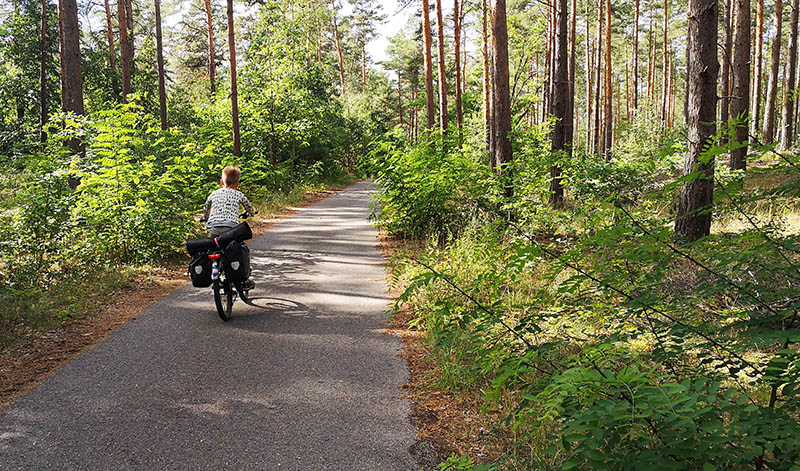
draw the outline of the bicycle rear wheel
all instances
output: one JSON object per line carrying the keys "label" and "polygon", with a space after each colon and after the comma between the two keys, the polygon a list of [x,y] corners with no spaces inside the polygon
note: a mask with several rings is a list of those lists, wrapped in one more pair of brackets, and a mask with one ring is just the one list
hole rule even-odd
{"label": "bicycle rear wheel", "polygon": [[218,279],[214,281],[214,299],[218,314],[223,321],[227,321],[231,318],[234,301],[234,290],[229,280],[220,280]]}

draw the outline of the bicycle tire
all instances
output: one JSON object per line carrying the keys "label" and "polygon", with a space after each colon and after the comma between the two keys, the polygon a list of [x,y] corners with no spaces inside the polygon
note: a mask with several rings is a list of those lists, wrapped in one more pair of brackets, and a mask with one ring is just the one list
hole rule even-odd
{"label": "bicycle tire", "polygon": [[[228,321],[231,317],[234,298],[233,291],[230,282],[226,280],[221,281],[218,279],[214,281],[214,297],[215,303],[219,317],[224,321]],[[223,294],[225,299],[223,305]]]}

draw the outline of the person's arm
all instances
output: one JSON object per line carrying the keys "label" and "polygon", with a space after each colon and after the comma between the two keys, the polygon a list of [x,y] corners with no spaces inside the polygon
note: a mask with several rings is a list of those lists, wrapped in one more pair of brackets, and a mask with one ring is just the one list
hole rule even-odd
{"label": "person's arm", "polygon": [[210,194],[206,201],[204,207],[204,214],[203,218],[204,220],[208,220],[209,214],[210,216],[211,205],[212,203]]}
{"label": "person's arm", "polygon": [[244,208],[247,213],[251,216],[253,216],[257,213],[247,198],[244,194],[242,194],[242,198],[240,202],[240,203]]}

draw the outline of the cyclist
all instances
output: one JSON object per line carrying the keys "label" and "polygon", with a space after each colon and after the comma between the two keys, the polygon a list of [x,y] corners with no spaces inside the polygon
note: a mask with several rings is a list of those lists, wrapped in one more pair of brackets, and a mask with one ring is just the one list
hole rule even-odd
{"label": "cyclist", "polygon": [[[235,226],[239,223],[239,210],[241,205],[245,210],[245,217],[254,216],[256,212],[244,194],[238,188],[241,172],[238,167],[230,165],[225,167],[222,171],[220,183],[222,187],[212,192],[206,200],[204,208],[204,218],[207,222],[206,227],[211,238],[215,238]],[[245,289],[251,289],[255,284],[249,279],[244,282]]]}

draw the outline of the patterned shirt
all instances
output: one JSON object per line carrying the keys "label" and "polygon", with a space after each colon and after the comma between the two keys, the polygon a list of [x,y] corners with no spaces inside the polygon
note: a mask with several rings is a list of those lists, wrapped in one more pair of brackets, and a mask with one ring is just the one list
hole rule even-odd
{"label": "patterned shirt", "polygon": [[240,191],[230,188],[220,188],[211,193],[207,199],[204,209],[204,215],[207,220],[206,228],[209,229],[213,227],[231,227],[236,226],[239,222],[239,210],[240,204],[250,215],[255,214],[255,211],[244,194]]}

